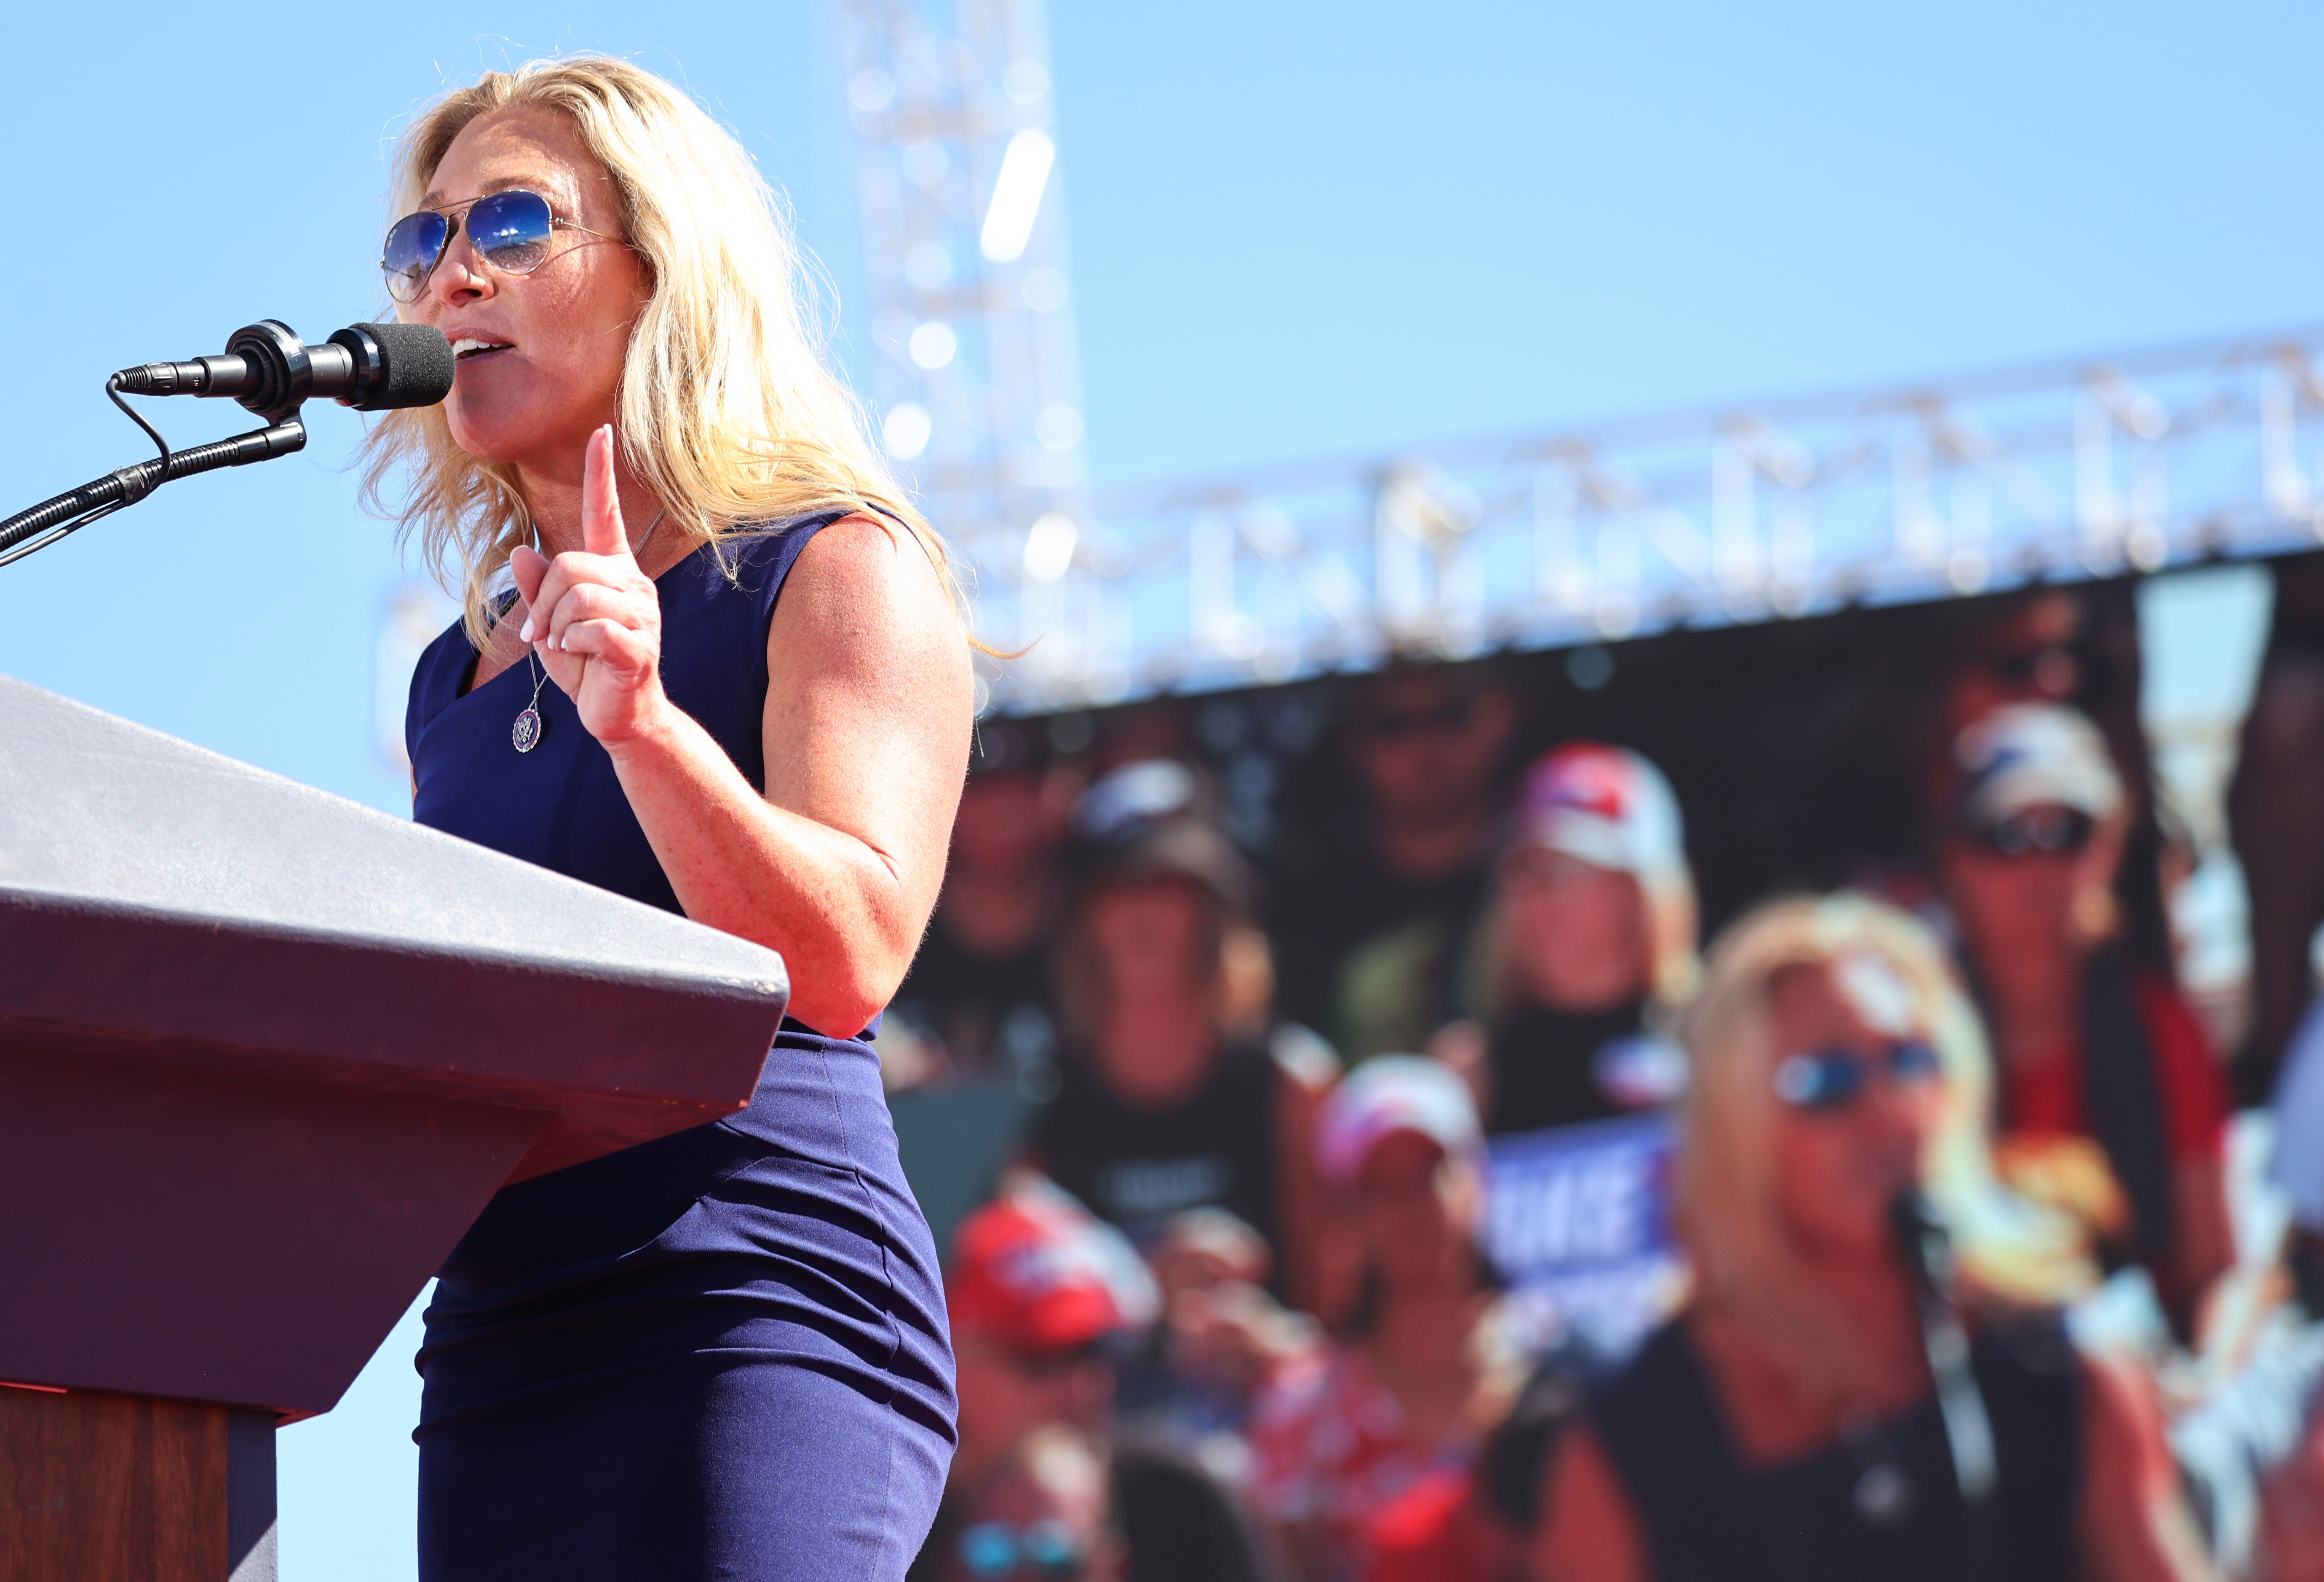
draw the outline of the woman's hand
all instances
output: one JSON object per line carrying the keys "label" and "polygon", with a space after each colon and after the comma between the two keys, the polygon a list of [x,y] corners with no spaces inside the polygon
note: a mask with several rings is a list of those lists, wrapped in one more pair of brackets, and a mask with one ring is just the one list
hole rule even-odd
{"label": "woman's hand", "polygon": [[658,593],[632,554],[622,520],[613,464],[613,436],[610,424],[592,435],[586,453],[582,511],[583,550],[549,558],[521,545],[512,554],[511,569],[528,608],[519,636],[530,642],[549,676],[573,701],[585,728],[609,747],[643,736],[659,726],[669,705],[659,680],[660,610]]}

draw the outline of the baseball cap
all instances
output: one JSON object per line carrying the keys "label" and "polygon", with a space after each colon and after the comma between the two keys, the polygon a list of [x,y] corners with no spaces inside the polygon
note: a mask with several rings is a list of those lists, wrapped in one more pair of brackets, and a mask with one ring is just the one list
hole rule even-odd
{"label": "baseball cap", "polygon": [[2102,821],[2121,806],[2125,791],[2098,727],[2078,711],[2054,704],[2023,704],[2000,706],[1971,723],[1956,740],[1956,759],[1963,776],[1960,811],[1966,823],[1987,826],[2035,805],[2059,805]]}
{"label": "baseball cap", "polygon": [[1416,1132],[1439,1144],[1449,1156],[1473,1152],[1480,1144],[1481,1131],[1472,1097],[1462,1079],[1441,1062],[1416,1055],[1378,1056],[1359,1066],[1331,1092],[1323,1106],[1317,1134],[1318,1163],[1326,1179],[1342,1186],[1354,1181],[1371,1149],[1384,1138],[1400,1132]]}
{"label": "baseball cap", "polygon": [[1258,900],[1255,873],[1217,824],[1201,781],[1191,768],[1174,759],[1150,759],[1124,763],[1101,777],[1086,789],[1076,806],[1073,821],[1084,875],[1092,881],[1169,874],[1195,880],[1234,907],[1248,909]]}
{"label": "baseball cap", "polygon": [[1050,1182],[1038,1181],[1019,1185],[965,1218],[955,1233],[946,1303],[954,1332],[980,1334],[1027,1351],[1071,1350],[1116,1333],[1144,1329],[1157,1317],[1160,1298],[1150,1274],[1125,1237]]}
{"label": "baseball cap", "polygon": [[1524,777],[1517,805],[1517,842],[1560,851],[1599,867],[1641,876],[1684,866],[1683,826],[1677,803],[1666,779],[1647,759],[1631,750],[1583,741],[1561,747],[1535,761]]}

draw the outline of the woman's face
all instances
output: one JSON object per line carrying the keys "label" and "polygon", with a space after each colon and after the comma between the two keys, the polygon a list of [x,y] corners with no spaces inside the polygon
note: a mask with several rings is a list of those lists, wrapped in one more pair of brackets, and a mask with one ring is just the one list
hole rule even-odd
{"label": "woman's face", "polygon": [[1505,858],[1501,870],[1502,913],[1512,964],[1533,1000],[1554,1009],[1579,1013],[1609,1008],[1643,996],[1648,980],[1645,897],[1634,875],[1597,866],[1545,847],[1526,847]]}
{"label": "woman's face", "polygon": [[[475,458],[529,469],[577,472],[588,434],[617,416],[617,392],[632,327],[651,296],[643,258],[628,245],[560,225],[545,261],[530,275],[502,274],[478,258],[462,225],[406,317],[438,327],[454,343],[457,360],[454,389],[444,406],[456,444]],[[530,106],[481,116],[460,132],[431,179],[425,205],[446,208],[501,189],[523,189],[540,193],[557,217],[614,238],[624,233],[613,184],[561,115]],[[475,341],[492,349],[468,350],[462,342]]]}
{"label": "woman's face", "polygon": [[1204,943],[1211,926],[1211,903],[1194,881],[1172,877],[1158,877],[1111,884],[1098,890],[1083,907],[1081,920],[1097,958],[1106,992],[1118,998],[1140,998],[1168,993],[1201,996],[1208,990],[1208,975],[1204,970]]}
{"label": "woman's face", "polygon": [[1898,1078],[1889,1062],[1899,1044],[1926,1041],[1897,1008],[1906,1000],[1903,985],[1883,963],[1865,958],[1840,969],[1827,965],[1795,967],[1778,975],[1768,986],[1775,1067],[1792,1054],[1851,1053],[1866,1063],[1868,1080],[1851,1101],[1826,1108],[1799,1108],[1775,1098],[1775,1145],[1778,1206],[1797,1246],[1812,1257],[1850,1263],[1884,1261],[1892,1255],[1889,1209],[1898,1195],[1918,1184],[1923,1154],[1943,1099],[1941,1077]]}
{"label": "woman's face", "polygon": [[1362,1159],[1355,1183],[1356,1224],[1370,1265],[1383,1284],[1392,1289],[1428,1288],[1464,1278],[1481,1199],[1476,1171],[1464,1162],[1449,1159],[1441,1145],[1417,1132],[1399,1131],[1375,1143]]}
{"label": "woman's face", "polygon": [[[2008,992],[2022,980],[2036,977],[2045,983],[2078,968],[2089,940],[2078,919],[2078,906],[2087,894],[2110,892],[2120,852],[2120,836],[2114,825],[2083,822],[2082,843],[2076,849],[2049,849],[2019,841],[2002,844],[1969,832],[1956,832],[1947,839],[1941,856],[1943,888],[1980,979],[2006,1000],[2017,998]],[[2025,810],[2024,817],[2062,824],[2073,816],[2066,808],[2037,807]]]}

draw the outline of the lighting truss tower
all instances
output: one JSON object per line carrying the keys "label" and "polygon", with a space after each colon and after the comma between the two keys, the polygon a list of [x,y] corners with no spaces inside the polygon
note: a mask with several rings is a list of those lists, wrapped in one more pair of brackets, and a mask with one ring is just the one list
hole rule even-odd
{"label": "lighting truss tower", "polygon": [[1030,640],[1045,623],[1040,596],[1073,562],[1084,511],[1083,428],[1043,0],[839,0],[852,114],[858,140],[859,197],[871,308],[875,401],[883,446],[917,490],[932,520],[976,567],[980,635]]}

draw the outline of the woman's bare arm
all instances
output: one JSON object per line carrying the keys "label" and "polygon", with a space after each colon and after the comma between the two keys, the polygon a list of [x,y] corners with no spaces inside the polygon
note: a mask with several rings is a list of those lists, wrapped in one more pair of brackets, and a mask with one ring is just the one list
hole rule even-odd
{"label": "woman's bare arm", "polygon": [[768,644],[770,679],[763,720],[767,789],[761,798],[698,724],[671,707],[658,728],[609,749],[631,802],[688,916],[776,949],[790,968],[795,1017],[832,1035],[853,1035],[886,1004],[908,968],[941,886],[949,831],[965,772],[971,722],[969,659],[962,629],[927,555],[910,534],[856,517],[821,529],[800,554],[776,608]]}
{"label": "woman's bare arm", "polygon": [[529,603],[524,630],[612,759],[630,803],[688,917],[767,945],[785,956],[792,984],[791,1015],[835,1036],[855,1034],[886,1004],[908,969],[940,888],[951,821],[964,777],[972,715],[969,652],[961,623],[928,554],[908,531],[859,516],[823,528],[798,556],[775,611],[767,642],[770,678],[763,719],[767,790],[756,792],[706,729],[671,704],[660,688],[659,596],[630,555],[611,483],[611,443],[593,441],[586,553],[518,558],[517,577]]}

